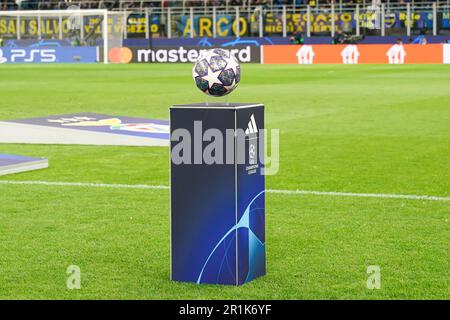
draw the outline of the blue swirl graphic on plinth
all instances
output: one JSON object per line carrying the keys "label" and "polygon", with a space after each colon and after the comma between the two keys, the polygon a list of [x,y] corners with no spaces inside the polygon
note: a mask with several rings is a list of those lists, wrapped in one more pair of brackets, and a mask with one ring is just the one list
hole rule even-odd
{"label": "blue swirl graphic on plinth", "polygon": [[[260,261],[265,257],[265,243],[251,230],[250,223],[250,215],[262,210],[264,214],[264,208],[255,208],[251,209],[252,204],[261,196],[263,195],[265,191],[261,191],[251,200],[238,223],[228,230],[217,243],[206,260],[200,272],[197,280],[197,284],[201,283],[202,278],[204,271],[215,252],[226,240],[234,232],[241,228],[248,229],[249,259],[249,270],[245,282],[250,281],[262,273],[260,269],[265,267],[265,265],[261,265]],[[227,244],[225,248],[224,254],[217,277],[219,278],[222,270],[222,266],[227,257],[227,255],[230,244]]]}

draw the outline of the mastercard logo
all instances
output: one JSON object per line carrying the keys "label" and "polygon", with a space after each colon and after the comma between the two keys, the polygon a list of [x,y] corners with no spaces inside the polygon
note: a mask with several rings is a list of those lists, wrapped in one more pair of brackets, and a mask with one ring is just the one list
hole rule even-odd
{"label": "mastercard logo", "polygon": [[127,63],[131,62],[133,56],[132,52],[129,48],[125,47],[122,47],[118,48],[114,48],[110,49],[108,56],[110,62],[113,63]]}

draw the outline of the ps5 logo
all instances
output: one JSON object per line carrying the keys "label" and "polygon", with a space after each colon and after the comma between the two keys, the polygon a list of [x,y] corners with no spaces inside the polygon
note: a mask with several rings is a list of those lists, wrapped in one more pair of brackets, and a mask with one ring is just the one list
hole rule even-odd
{"label": "ps5 logo", "polygon": [[56,53],[55,49],[33,49],[29,50],[25,49],[11,49],[10,58],[11,62],[40,62],[47,63],[56,62]]}
{"label": "ps5 logo", "polygon": [[1,48],[0,50],[0,64],[7,62],[7,60],[4,56],[3,58],[3,52]]}

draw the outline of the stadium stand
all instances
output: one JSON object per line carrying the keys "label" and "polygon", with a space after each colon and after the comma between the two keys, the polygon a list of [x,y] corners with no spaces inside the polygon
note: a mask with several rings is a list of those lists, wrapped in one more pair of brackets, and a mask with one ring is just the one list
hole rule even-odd
{"label": "stadium stand", "polygon": [[390,5],[394,5],[398,4],[403,5],[409,3],[420,6],[431,6],[433,2],[448,4],[448,1],[431,0],[425,1],[415,0],[391,0],[383,1],[377,0],[373,1],[367,0],[274,0],[103,0],[99,1],[85,0],[72,1],[68,0],[64,1],[46,0],[2,0],[0,3],[0,10],[37,10],[64,9],[74,5],[78,6],[82,9],[101,9],[105,8],[111,10],[137,9],[154,8],[158,7],[163,8],[172,7],[177,8],[184,7],[188,8],[193,7],[210,7],[214,6],[219,7],[231,6],[250,7],[260,6],[275,7],[285,6],[300,7],[310,5],[310,6],[317,7],[334,4],[339,7],[352,7],[358,4],[362,6],[367,6],[373,3]]}
{"label": "stadium stand", "polygon": [[[63,31],[43,27],[39,29],[31,27],[19,18],[15,20],[7,17],[9,12],[18,11],[84,9],[106,9],[117,14],[123,14],[127,25],[123,38],[197,38],[210,37],[214,38],[233,37],[276,37],[284,39],[270,39],[270,43],[281,44],[292,43],[319,44],[342,43],[394,43],[400,36],[405,43],[414,42],[418,35],[426,36],[427,43],[438,43],[447,42],[450,35],[450,0],[388,0],[384,1],[378,0],[104,0],[100,1],[84,0],[69,1],[43,0],[0,0],[0,10],[5,18],[0,24],[0,38],[4,39],[46,38],[54,38],[59,32],[61,40]],[[348,41],[335,40],[337,32],[342,32]],[[145,43],[133,42],[130,46],[141,46]],[[56,22],[50,26],[58,29],[62,28]],[[17,27],[20,23],[23,30],[21,35]]]}

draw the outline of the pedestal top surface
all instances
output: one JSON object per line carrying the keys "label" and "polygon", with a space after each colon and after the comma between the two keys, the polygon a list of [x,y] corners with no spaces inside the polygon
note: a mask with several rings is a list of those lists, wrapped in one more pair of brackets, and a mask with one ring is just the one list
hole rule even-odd
{"label": "pedestal top surface", "polygon": [[198,108],[219,109],[234,109],[247,108],[261,106],[264,104],[258,103],[221,103],[223,102],[218,103],[212,102],[214,103],[198,103],[186,104],[174,105],[170,108]]}

